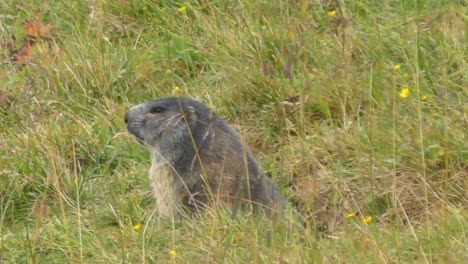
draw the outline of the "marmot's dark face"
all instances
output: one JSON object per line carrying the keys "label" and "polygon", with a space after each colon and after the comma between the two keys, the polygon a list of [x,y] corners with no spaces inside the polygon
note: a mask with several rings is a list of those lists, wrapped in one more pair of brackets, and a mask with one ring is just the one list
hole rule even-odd
{"label": "marmot's dark face", "polygon": [[[197,119],[197,113],[210,110],[201,104],[191,99],[175,97],[169,97],[146,102],[133,107],[126,113],[124,118],[128,131],[136,137],[139,141],[153,148],[158,148],[162,142],[169,144],[176,144],[180,134],[185,134],[187,130]],[[200,109],[200,105],[207,109]]]}

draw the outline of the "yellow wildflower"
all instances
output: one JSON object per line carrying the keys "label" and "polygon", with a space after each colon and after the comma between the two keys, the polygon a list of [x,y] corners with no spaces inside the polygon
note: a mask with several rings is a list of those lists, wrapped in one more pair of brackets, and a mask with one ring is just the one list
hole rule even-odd
{"label": "yellow wildflower", "polygon": [[336,10],[331,10],[333,11],[329,11],[328,14],[330,17],[336,17],[337,13]]}
{"label": "yellow wildflower", "polygon": [[346,216],[347,219],[351,219],[355,217],[357,215],[354,213],[348,213]]}
{"label": "yellow wildflower", "polygon": [[183,14],[185,14],[187,11],[187,7],[186,6],[182,6],[176,10],[179,10],[177,11]]}
{"label": "yellow wildflower", "polygon": [[373,219],[372,216],[368,216],[364,218],[363,217],[362,221],[364,224],[368,224],[372,222]]}
{"label": "yellow wildflower", "polygon": [[177,252],[175,250],[171,250],[169,253],[171,257],[176,257],[177,256]]}
{"label": "yellow wildflower", "polygon": [[181,89],[177,86],[176,85],[173,89],[172,93],[175,95],[180,93],[181,91]]}
{"label": "yellow wildflower", "polygon": [[408,97],[410,92],[409,87],[405,87],[401,90],[400,95],[400,97],[404,98]]}
{"label": "yellow wildflower", "polygon": [[421,95],[421,100],[424,101],[426,101],[428,99],[428,95],[423,95],[422,97]]}
{"label": "yellow wildflower", "polygon": [[133,226],[133,228],[136,232],[137,231],[141,230],[142,225],[141,224],[137,224]]}
{"label": "yellow wildflower", "polygon": [[395,64],[394,66],[393,64],[393,69],[396,71],[400,70],[401,66],[400,64]]}

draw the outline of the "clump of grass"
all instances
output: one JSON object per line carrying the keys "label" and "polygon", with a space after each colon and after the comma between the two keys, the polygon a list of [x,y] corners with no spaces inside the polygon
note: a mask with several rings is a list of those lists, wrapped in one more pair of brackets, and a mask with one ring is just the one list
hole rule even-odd
{"label": "clump of grass", "polygon": [[[368,3],[360,1],[297,1],[293,4],[251,1],[239,2],[121,2],[57,1],[49,5],[37,2],[10,1],[0,4],[0,39],[2,64],[0,75],[0,262],[123,262],[313,262],[438,262],[461,263],[466,259],[467,198],[466,89],[466,17],[462,3],[454,1],[419,1]],[[146,174],[149,166],[149,153],[126,134],[122,118],[127,108],[139,102],[172,94],[188,96],[204,101],[240,131],[269,175],[280,185],[300,219],[272,222],[259,216],[241,215],[232,220],[224,211],[210,211],[190,219],[176,220],[159,220],[155,211]],[[28,32],[23,26],[26,21],[52,26],[27,49]]]}

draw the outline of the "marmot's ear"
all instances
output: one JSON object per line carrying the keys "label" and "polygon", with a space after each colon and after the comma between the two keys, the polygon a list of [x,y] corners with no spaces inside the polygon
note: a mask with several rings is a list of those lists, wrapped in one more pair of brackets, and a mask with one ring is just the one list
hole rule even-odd
{"label": "marmot's ear", "polygon": [[196,119],[196,112],[194,107],[192,106],[188,106],[184,111],[183,113],[185,117],[188,121],[192,121]]}

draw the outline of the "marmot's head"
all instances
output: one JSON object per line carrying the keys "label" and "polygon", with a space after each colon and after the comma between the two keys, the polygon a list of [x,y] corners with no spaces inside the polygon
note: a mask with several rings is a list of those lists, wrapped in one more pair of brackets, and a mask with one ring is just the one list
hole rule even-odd
{"label": "marmot's head", "polygon": [[182,139],[189,137],[189,130],[199,129],[200,124],[203,125],[204,121],[209,120],[212,114],[211,110],[202,104],[192,99],[180,97],[169,97],[146,102],[137,105],[128,110],[124,117],[128,131],[136,137],[140,142],[153,148],[159,148],[162,144],[169,145],[182,143]]}

